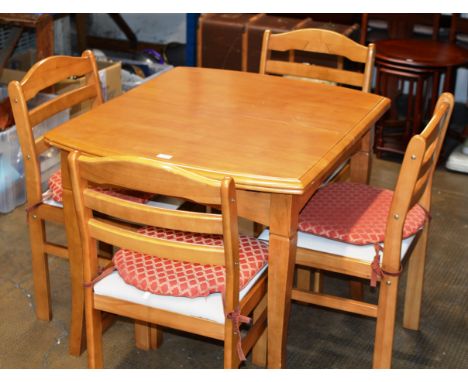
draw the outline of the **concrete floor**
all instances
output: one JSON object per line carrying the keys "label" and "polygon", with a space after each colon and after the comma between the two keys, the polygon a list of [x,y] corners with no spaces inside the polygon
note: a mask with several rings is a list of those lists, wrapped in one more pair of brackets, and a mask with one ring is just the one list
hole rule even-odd
{"label": "concrete floor", "polygon": [[[448,172],[440,167],[435,176],[433,192],[433,217],[429,247],[428,276],[434,275],[435,281],[427,278],[421,332],[413,332],[402,329],[400,309],[395,340],[394,368],[468,368],[468,319],[466,300],[468,290],[466,273],[462,271],[468,265],[468,175]],[[0,217],[0,368],[87,368],[86,353],[79,357],[68,356],[68,328],[70,316],[69,271],[67,262],[53,257],[49,259],[54,319],[48,323],[35,319],[29,243],[23,206],[10,213]],[[293,304],[288,341],[288,368],[367,368],[371,366],[372,341],[375,324],[372,320],[302,305]],[[172,331],[165,333],[163,346],[156,351],[144,352],[134,348],[132,322],[120,319],[104,335],[104,355],[106,368],[221,368],[223,353],[220,343]],[[390,188],[394,186],[399,163],[374,159],[371,183]],[[54,237],[64,238],[63,228],[51,226],[50,230]],[[253,368],[249,360],[244,367]],[[445,263],[449,256],[453,261]],[[436,293],[443,290],[445,294]]]}

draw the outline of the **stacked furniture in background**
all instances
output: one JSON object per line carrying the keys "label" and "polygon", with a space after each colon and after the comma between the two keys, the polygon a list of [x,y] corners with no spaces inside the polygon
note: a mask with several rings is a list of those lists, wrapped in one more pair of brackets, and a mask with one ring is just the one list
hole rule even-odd
{"label": "stacked furniture in background", "polygon": [[[322,21],[316,21],[310,17],[288,17],[280,15],[264,14],[205,14],[199,18],[197,65],[201,67],[206,67],[254,72],[258,72],[259,68],[263,34],[267,29],[274,33],[281,33],[304,28],[314,28],[331,30],[349,36],[359,28],[358,24],[349,25]],[[281,60],[302,62],[311,60],[312,55],[304,56],[281,53],[274,56]],[[316,54],[311,61],[318,60],[322,63],[328,61]],[[329,66],[336,66],[336,61],[332,60],[325,64]]]}

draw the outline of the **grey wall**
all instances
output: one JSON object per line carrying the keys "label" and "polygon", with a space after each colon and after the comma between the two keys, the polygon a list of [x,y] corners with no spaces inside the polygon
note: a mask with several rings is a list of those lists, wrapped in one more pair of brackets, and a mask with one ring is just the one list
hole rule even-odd
{"label": "grey wall", "polygon": [[[186,43],[186,13],[156,14],[157,13],[140,14],[124,14],[121,15],[137,36],[139,40],[148,42],[159,43],[179,42]],[[90,33],[94,35],[112,38],[125,39],[124,35],[110,18],[107,14],[92,14],[90,29]]]}

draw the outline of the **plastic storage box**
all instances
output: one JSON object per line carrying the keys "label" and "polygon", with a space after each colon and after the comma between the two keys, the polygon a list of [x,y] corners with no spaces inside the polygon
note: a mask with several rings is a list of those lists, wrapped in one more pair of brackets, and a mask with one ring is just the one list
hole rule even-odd
{"label": "plastic storage box", "polygon": [[[0,132],[0,213],[7,213],[13,210],[17,206],[24,203],[26,198],[25,191],[24,172],[23,159],[16,130],[16,126],[12,126],[4,131]],[[44,191],[47,187],[47,179],[60,167],[60,157],[58,151],[54,149],[50,149],[43,153],[41,157],[42,187]],[[44,121],[33,128],[35,137],[40,136],[57,125],[61,124],[69,119],[69,110],[65,110]],[[54,95],[40,93],[31,102],[31,107],[36,106],[54,97]],[[0,100],[8,96],[6,87],[0,85]]]}

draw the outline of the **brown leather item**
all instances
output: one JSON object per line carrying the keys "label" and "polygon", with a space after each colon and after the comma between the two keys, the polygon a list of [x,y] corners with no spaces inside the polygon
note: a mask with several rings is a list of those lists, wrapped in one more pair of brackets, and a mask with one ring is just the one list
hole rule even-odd
{"label": "brown leather item", "polygon": [[259,16],[255,14],[231,13],[221,14],[206,14],[200,17],[199,21],[198,38],[197,66],[202,67],[236,70],[242,70],[243,64],[244,48],[244,35],[246,24]]}
{"label": "brown leather item", "polygon": [[[270,15],[259,15],[261,16],[252,21],[247,26],[246,36],[247,46],[247,71],[254,72],[259,72],[260,54],[264,30],[270,29],[272,33],[282,33],[297,29],[309,28],[313,28],[331,30],[342,34],[349,37],[355,31],[359,28],[358,24],[349,25],[327,22],[315,21],[308,17],[303,19]],[[299,62],[308,62],[331,67],[336,67],[337,63],[336,59],[327,55],[315,53],[297,51],[292,54],[275,52],[271,53],[273,58],[279,60],[287,60]]]}
{"label": "brown leather item", "polygon": [[14,120],[11,107],[10,100],[8,97],[0,101],[0,131],[2,131],[10,127],[14,124]]}
{"label": "brown leather item", "polygon": [[[337,67],[337,61],[336,57],[331,57],[330,55],[324,54],[300,51],[295,51],[294,56],[294,62],[307,62],[322,66]],[[314,20],[308,23],[307,28],[311,28],[322,29],[333,31],[344,35],[351,38],[354,33],[359,30],[359,24],[354,24],[350,25],[340,24],[329,22],[323,22]],[[358,37],[356,34],[356,38]]]}
{"label": "brown leather item", "polygon": [[[257,18],[248,23],[246,28],[247,60],[246,70],[250,72],[258,72],[259,70],[261,48],[264,31],[268,29],[272,31],[272,33],[280,33],[302,28],[309,28],[313,21],[309,18],[301,20],[296,18],[282,17],[262,14]],[[279,60],[289,60],[289,53],[284,53],[274,52],[272,57]]]}

